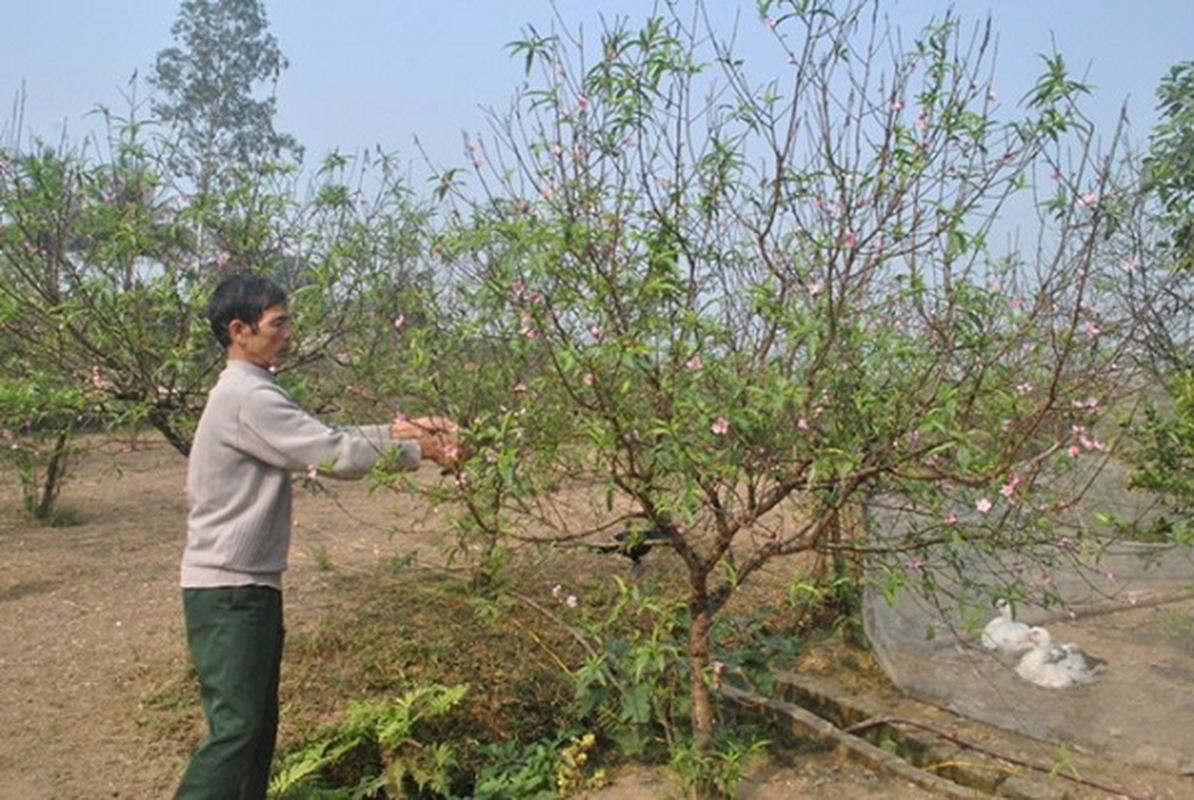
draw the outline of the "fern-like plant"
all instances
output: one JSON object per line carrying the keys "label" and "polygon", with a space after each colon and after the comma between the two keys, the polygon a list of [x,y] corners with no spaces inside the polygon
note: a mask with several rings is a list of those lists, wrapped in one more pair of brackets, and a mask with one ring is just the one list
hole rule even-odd
{"label": "fern-like plant", "polygon": [[[284,757],[271,781],[270,795],[277,800],[296,800],[316,797],[353,800],[370,796],[383,788],[390,796],[403,797],[411,785],[421,792],[433,792],[442,796],[448,794],[455,753],[449,744],[419,742],[415,729],[419,722],[446,714],[459,704],[469,689],[467,685],[443,686],[434,684],[415,688],[394,701],[375,701],[350,703],[345,723],[332,727],[315,739]],[[354,756],[376,756],[376,768],[361,776],[354,788],[322,792],[325,773]]]}

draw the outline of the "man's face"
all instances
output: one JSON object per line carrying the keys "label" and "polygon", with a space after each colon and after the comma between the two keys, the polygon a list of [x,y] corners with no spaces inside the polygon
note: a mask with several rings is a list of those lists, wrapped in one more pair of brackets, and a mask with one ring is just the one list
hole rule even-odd
{"label": "man's face", "polygon": [[231,357],[246,361],[264,368],[276,367],[281,365],[288,353],[290,338],[290,317],[287,304],[283,303],[266,308],[256,326],[252,327],[236,319],[230,327],[232,338]]}

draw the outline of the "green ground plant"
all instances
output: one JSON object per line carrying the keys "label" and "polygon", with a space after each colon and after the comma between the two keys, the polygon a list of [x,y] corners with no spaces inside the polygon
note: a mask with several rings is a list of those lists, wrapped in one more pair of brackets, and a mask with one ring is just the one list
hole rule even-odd
{"label": "green ground plant", "polygon": [[[448,794],[455,757],[454,748],[449,743],[426,743],[418,738],[416,727],[420,722],[442,716],[459,704],[469,687],[428,685],[409,690],[395,700],[349,704],[346,721],[286,756],[276,770],[270,784],[270,795],[281,799],[321,797],[364,798],[376,796],[380,792],[396,797],[427,795],[444,796]],[[354,786],[336,791],[321,786],[317,780],[349,759],[372,764]]]}

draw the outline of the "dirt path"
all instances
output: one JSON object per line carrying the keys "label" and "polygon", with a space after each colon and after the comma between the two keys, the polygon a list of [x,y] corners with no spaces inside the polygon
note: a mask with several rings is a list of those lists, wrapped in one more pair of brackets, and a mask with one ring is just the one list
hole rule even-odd
{"label": "dirt path", "polygon": [[182,458],[158,445],[143,452],[113,458],[120,471],[94,468],[92,462],[66,487],[65,502],[82,514],[82,524],[64,528],[43,528],[15,525],[12,510],[16,489],[7,483],[3,494],[9,522],[0,531],[0,689],[0,725],[7,733],[0,754],[0,786],[6,798],[152,797],[175,768],[171,760],[149,757],[136,726],[137,676],[143,664],[182,659],[176,578],[167,565],[177,560],[179,523],[186,505],[179,488]]}

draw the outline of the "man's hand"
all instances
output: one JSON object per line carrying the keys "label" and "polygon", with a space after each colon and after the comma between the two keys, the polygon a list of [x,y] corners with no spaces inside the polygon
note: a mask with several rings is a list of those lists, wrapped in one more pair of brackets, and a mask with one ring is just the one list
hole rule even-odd
{"label": "man's hand", "polygon": [[411,419],[401,418],[395,420],[391,427],[391,437],[397,440],[413,440],[418,442],[424,458],[446,467],[454,466],[461,457],[462,453],[459,441],[459,426],[453,419],[441,416],[424,416]]}

